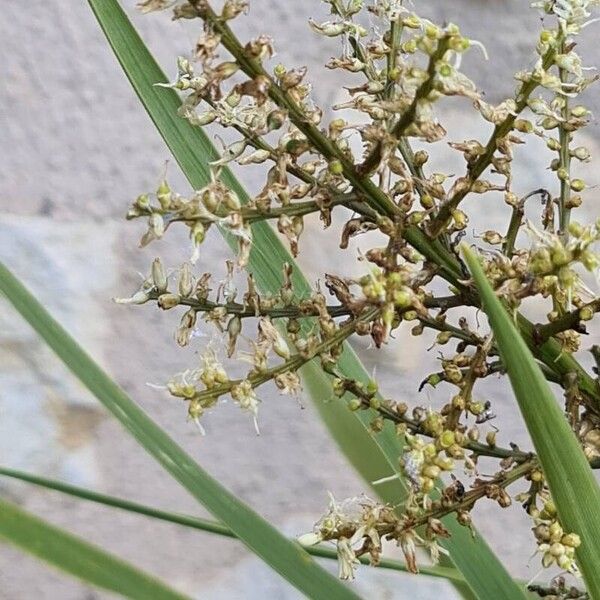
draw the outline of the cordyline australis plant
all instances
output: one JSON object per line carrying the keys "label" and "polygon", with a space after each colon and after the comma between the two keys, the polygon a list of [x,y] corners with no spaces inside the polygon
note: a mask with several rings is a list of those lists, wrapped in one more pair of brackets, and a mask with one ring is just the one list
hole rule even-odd
{"label": "cordyline australis plant", "polygon": [[[171,225],[188,227],[193,248],[181,266],[170,272],[157,258],[140,289],[122,302],[185,309],[175,338],[182,347],[191,343],[199,317],[215,325],[217,342],[204,347],[199,366],[175,376],[167,385],[170,395],[186,401],[189,417],[202,429],[204,414],[228,396],[253,419],[258,432],[260,386],[271,381],[284,395],[301,391],[300,367],[314,360],[333,381],[334,395],[346,399],[349,411],[366,411],[375,436],[389,420],[405,446],[397,461],[410,493],[393,506],[362,496],[339,502],[332,499],[327,511],[300,543],[336,542],[341,579],[352,579],[361,555],[378,564],[387,540],[401,545],[409,571],[418,572],[416,547],[425,548],[435,562],[444,550],[439,542],[450,535],[440,518],[453,514],[462,526],[471,527],[471,509],[484,497],[506,508],[516,499],[532,519],[532,537],[542,564],[577,576],[582,569],[591,595],[596,589],[584,557],[599,550],[582,544],[586,532],[571,530],[568,508],[556,506],[556,493],[532,422],[521,404],[538,455],[509,444],[501,445],[492,423],[497,408],[477,398],[477,381],[496,373],[512,373],[496,331],[471,327],[461,307],[482,307],[480,292],[461,256],[459,244],[470,221],[460,204],[469,195],[500,191],[513,213],[504,231],[483,231],[478,242],[479,264],[529,349],[531,364],[564,390],[564,423],[580,454],[595,466],[600,449],[600,389],[594,374],[586,373],[575,359],[586,326],[600,306],[580,277],[582,269],[596,273],[600,262],[592,247],[600,237],[600,224],[580,224],[570,213],[581,204],[585,183],[572,174],[572,162],[591,160],[588,150],[573,139],[591,115],[576,97],[597,78],[588,76],[575,49],[578,32],[592,21],[592,1],[561,0],[533,3],[545,15],[536,46],[538,58],[533,68],[516,74],[516,94],[497,105],[486,104],[475,83],[459,71],[462,54],[482,45],[463,36],[456,24],[441,26],[419,17],[397,1],[328,0],[332,20],[308,23],[315,33],[340,39],[341,53],[325,66],[349,72],[348,100],[331,108],[352,110],[353,118],[323,119],[327,108],[314,104],[306,69],[275,64],[273,40],[264,35],[240,42],[229,25],[249,8],[245,0],[228,0],[218,8],[203,0],[180,2],[148,0],[139,5],[144,12],[172,8],[175,19],[200,19],[204,30],[190,56],[178,58],[178,75],[170,86],[182,93],[181,117],[198,127],[216,123],[239,134],[210,165],[210,182],[185,198],[162,181],[154,195],[140,195],[127,216],[149,222],[141,245],[163,237]],[[327,229],[335,218],[344,224],[339,247],[348,248],[349,239],[371,232],[357,257],[363,276],[351,278],[336,265],[324,265],[323,285],[306,297],[294,290],[291,265],[282,265],[282,285],[275,293],[260,293],[252,273],[241,291],[234,282],[234,272],[247,266],[253,245],[252,223],[269,220],[288,241],[293,257],[301,251],[305,216],[316,212]],[[346,339],[369,335],[376,348],[393,343],[393,330],[408,326],[416,337],[429,328],[438,331],[436,342],[444,347],[441,372],[432,374],[424,385],[447,384],[447,401],[442,407],[412,405],[379,395],[377,380],[347,377],[338,367]],[[546,141],[556,189],[522,190],[512,175],[513,149],[533,135]],[[446,132],[434,112],[446,96],[461,96],[491,127],[489,139],[444,141]],[[227,262],[227,276],[218,283],[196,269],[207,230],[215,224],[238,241],[237,259]],[[226,166],[264,164],[264,186],[245,203],[221,175]],[[463,175],[428,172],[428,152],[411,148],[414,139],[436,145],[434,151],[460,152],[466,161]],[[543,297],[548,308],[547,323],[533,325],[519,311],[524,299]],[[228,375],[227,360],[238,357],[251,364],[241,379]],[[540,219],[525,220],[525,201],[535,196],[543,201]],[[539,592],[567,598],[578,595],[561,580]],[[498,458],[495,474],[484,476],[477,471],[481,456]],[[439,280],[447,282],[447,295],[432,293]],[[365,28],[365,12],[376,25]]]}
{"label": "cordyline australis plant", "polygon": [[[326,513],[300,543],[336,542],[341,579],[352,579],[361,555],[380,562],[385,540],[401,546],[409,571],[418,572],[416,547],[425,548],[436,563],[450,533],[440,519],[453,514],[461,525],[471,528],[471,509],[484,497],[506,508],[516,499],[531,518],[533,538],[543,567],[557,565],[562,572],[584,576],[591,596],[597,589],[586,555],[595,556],[600,542],[569,526],[579,522],[560,505],[536,424],[529,417],[506,355],[517,351],[502,345],[490,310],[507,310],[529,350],[523,361],[564,389],[565,443],[595,467],[600,449],[600,386],[574,359],[586,326],[600,306],[580,277],[582,269],[596,273],[600,264],[592,245],[600,238],[600,224],[580,224],[570,213],[581,204],[585,183],[572,174],[572,162],[591,160],[588,150],[573,139],[591,114],[576,98],[597,77],[588,75],[575,49],[577,34],[593,20],[591,0],[561,0],[533,3],[545,15],[536,46],[538,58],[532,69],[518,72],[516,94],[497,105],[486,104],[475,83],[459,71],[462,54],[482,45],[463,36],[456,24],[441,26],[419,17],[397,1],[328,0],[332,20],[308,23],[316,34],[340,39],[341,53],[324,66],[349,72],[348,99],[332,109],[352,110],[353,118],[323,119],[327,108],[315,105],[305,67],[292,68],[273,62],[274,41],[265,34],[240,42],[229,25],[249,8],[245,0],[228,0],[218,8],[203,0],[180,2],[148,0],[139,5],[144,12],[172,8],[174,19],[200,19],[204,30],[190,56],[179,58],[177,79],[169,85],[183,95],[179,115],[197,128],[214,124],[237,131],[237,137],[210,166],[210,181],[185,198],[162,181],[155,194],[138,196],[127,218],[148,220],[141,245],[163,237],[171,225],[188,227],[193,248],[181,266],[170,272],[157,258],[140,289],[122,302],[185,309],[175,338],[182,347],[191,343],[199,317],[215,325],[217,341],[203,348],[200,365],[173,377],[167,387],[171,395],[186,401],[189,417],[202,429],[204,414],[228,396],[253,419],[258,432],[260,386],[271,381],[284,395],[301,392],[300,367],[313,360],[332,379],[334,395],[346,400],[349,411],[366,411],[375,436],[389,420],[404,446],[398,457],[399,476],[408,483],[409,494],[391,505],[362,496],[338,502],[332,498]],[[295,291],[291,264],[282,264],[282,286],[271,293],[260,292],[252,272],[241,291],[234,282],[234,272],[247,266],[254,242],[251,224],[269,219],[287,240],[294,258],[301,250],[305,215],[317,213],[326,229],[337,218],[344,224],[339,247],[346,249],[350,239],[371,231],[357,257],[363,276],[351,278],[336,265],[324,265],[323,286],[304,296]],[[447,384],[447,402],[440,407],[413,405],[380,395],[376,379],[352,379],[338,368],[346,339],[369,335],[376,348],[393,343],[393,330],[408,326],[416,337],[429,328],[438,331],[436,343],[444,346],[441,372],[432,374],[423,385]],[[481,306],[483,278],[473,281],[459,249],[470,220],[460,205],[468,195],[501,192],[513,212],[504,231],[483,231],[478,241],[479,265],[504,306],[484,304],[494,330],[471,327],[461,308]],[[511,444],[501,445],[493,423],[496,407],[477,398],[477,381],[508,369],[538,455]],[[545,139],[556,180],[555,189],[522,190],[512,175],[513,149],[533,135]],[[446,131],[434,112],[447,96],[461,96],[492,128],[488,140],[445,140]],[[227,262],[227,276],[218,283],[196,269],[207,230],[214,224],[238,241],[237,259]],[[245,202],[222,175],[226,166],[265,165],[264,187]],[[464,156],[465,170],[460,176],[428,172],[428,152],[411,148],[415,139]],[[548,307],[547,323],[533,325],[519,311],[524,300],[541,296]],[[580,597],[560,579],[539,592],[560,597]],[[251,364],[243,378],[230,377],[226,360],[237,357]],[[540,219],[525,220],[525,202],[536,195],[543,203]],[[481,456],[499,459],[494,475],[477,472]],[[447,282],[447,295],[435,295],[439,280]],[[581,474],[591,480],[586,461]],[[375,25],[365,28],[365,13]]]}
{"label": "cordyline australis plant", "polygon": [[[180,264],[166,266],[156,258],[139,290],[120,302],[184,310],[175,341],[194,346],[199,318],[214,326],[213,340],[201,343],[200,364],[170,379],[168,393],[186,403],[190,420],[202,429],[206,414],[229,396],[259,427],[261,385],[272,382],[282,394],[299,395],[304,381],[320,407],[333,395],[322,415],[341,447],[379,496],[335,500],[298,543],[289,541],[206,473],[106,375],[1,263],[0,290],[145,450],[221,522],[177,515],[0,466],[0,473],[92,501],[218,534],[237,537],[309,598],[356,598],[356,593],[320,568],[307,554],[338,559],[340,578],[353,580],[358,562],[449,578],[464,597],[513,599],[535,593],[545,597],[600,599],[600,492],[591,468],[600,467],[600,348],[589,348],[597,366],[589,373],[578,361],[582,334],[600,307],[600,301],[583,283],[586,270],[597,276],[600,260],[593,247],[600,237],[600,222],[588,225],[570,217],[587,185],[571,169],[591,156],[574,138],[591,116],[578,97],[593,81],[575,50],[579,31],[594,21],[593,0],[551,0],[532,4],[544,14],[533,69],[517,73],[516,95],[494,106],[486,103],[476,85],[459,70],[462,54],[482,45],[463,36],[456,25],[439,26],[410,11],[400,0],[327,0],[332,19],[308,24],[315,33],[340,39],[341,53],[325,67],[349,71],[348,100],[332,108],[315,105],[305,69],[275,64],[273,40],[264,35],[240,42],[230,24],[249,9],[245,0],[226,0],[217,6],[204,0],[147,0],[139,4],[144,13],[171,8],[175,19],[200,20],[203,32],[190,56],[178,58],[178,77],[169,85],[115,0],[89,1],[130,81],[195,190],[183,197],[162,180],[155,194],[138,196],[127,217],[147,220],[142,246],[163,237],[171,226],[189,228],[191,248]],[[131,598],[181,599],[186,597],[107,553],[0,500],[0,537],[89,582]],[[371,337],[373,350],[394,343],[394,330],[408,327],[416,337],[428,329],[437,331],[436,346],[443,346],[441,369],[422,384],[448,390],[442,407],[389,397],[361,365],[346,342],[357,336]],[[512,579],[473,527],[471,509],[484,498],[504,508],[518,501],[531,519],[531,549],[543,567],[554,567],[559,576],[525,587]],[[293,260],[303,247],[304,216],[318,214],[326,230],[335,221],[341,225],[341,249],[357,237],[361,250],[344,265],[323,265],[322,284],[310,289]],[[529,450],[501,438],[492,422],[499,407],[479,398],[479,381],[495,374],[507,374],[533,444]],[[545,141],[556,184],[549,189],[524,190],[512,174],[513,150],[533,135]],[[491,128],[487,140],[448,140],[434,110],[448,96],[460,96]],[[495,203],[502,194],[511,214],[504,231],[480,231],[472,248],[464,242],[469,219],[462,203],[470,195]],[[206,231],[215,225],[237,250],[220,282],[199,270]],[[413,142],[464,156],[464,172],[452,175],[430,171],[426,150],[413,150]],[[229,168],[253,164],[266,168],[263,188],[247,196]],[[235,140],[218,156],[200,128],[212,124],[233,130]],[[546,322],[533,324],[523,313],[525,301],[537,298],[548,310]],[[542,200],[541,218],[526,220],[525,205],[533,196]],[[384,558],[386,543],[402,547],[404,564]],[[271,221],[289,244],[291,257],[265,223]],[[488,317],[473,324],[472,309],[481,309]],[[348,275],[350,261],[357,261],[360,278]],[[351,117],[325,118],[331,108]],[[237,282],[242,269],[249,271],[242,290]]]}

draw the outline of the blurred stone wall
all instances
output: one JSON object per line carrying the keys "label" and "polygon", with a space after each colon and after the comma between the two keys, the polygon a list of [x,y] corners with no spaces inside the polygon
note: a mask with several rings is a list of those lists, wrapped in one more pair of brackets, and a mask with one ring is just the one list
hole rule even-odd
{"label": "blurred stone wall", "polygon": [[[146,383],[163,383],[174,373],[193,365],[204,337],[190,351],[178,349],[172,339],[176,318],[151,308],[115,307],[110,298],[131,292],[157,253],[169,265],[177,265],[188,246],[181,231],[142,251],[136,248],[142,225],[123,221],[127,205],[138,194],[155,188],[169,154],[119,68],[85,2],[3,0],[0,18],[0,108],[3,151],[0,155],[0,257],[151,416],[184,446],[206,469],[290,536],[307,531],[326,505],[328,490],[343,499],[366,489],[337,451],[308,400],[301,403],[261,389],[260,438],[255,435],[251,422],[232,405],[221,406],[205,421],[208,434],[204,439],[185,419],[185,407]],[[73,378],[4,301],[0,314],[0,464],[32,471],[174,511],[202,514],[195,503],[146,455]],[[111,550],[193,596],[202,599],[299,598],[298,594],[235,542],[106,509],[1,479],[0,492],[45,518]],[[422,14],[459,23],[466,35],[484,41],[492,60],[485,62],[475,49],[466,59],[465,68],[494,103],[512,94],[512,72],[531,64],[539,18],[523,0],[440,0],[414,4]],[[236,23],[242,39],[263,31],[274,36],[280,60],[289,65],[309,65],[318,102],[327,106],[344,98],[344,78],[320,67],[337,50],[335,41],[315,37],[305,25],[309,16],[326,19],[325,6],[314,0],[305,2],[253,0],[250,15]],[[9,548],[0,545],[0,600],[40,599],[87,600],[112,597],[67,579]],[[404,336],[381,352],[359,347],[370,369],[375,366],[389,394],[402,390],[408,403],[437,402],[447,391],[417,395],[416,385],[435,365],[435,350],[425,362],[421,356],[432,340],[427,336],[414,340]],[[538,570],[537,559],[525,565],[534,548],[526,520],[517,506],[501,513],[490,506],[478,509],[476,523],[518,576],[529,578]],[[123,0],[133,20],[167,72],[173,74],[176,55],[186,53],[195,40],[193,27],[170,23],[166,15],[139,16],[133,9],[133,0]],[[452,597],[445,583],[361,569],[357,586],[366,598],[417,598]],[[485,390],[501,414],[502,439],[528,444],[507,386],[488,381]],[[519,153],[518,190],[524,192],[554,181],[545,169],[549,158],[536,144]],[[443,117],[451,140],[485,136],[487,131],[465,102],[447,102]],[[305,244],[301,262],[315,278],[320,274],[323,252],[336,257],[337,235],[318,232],[319,244]],[[481,230],[503,223],[504,203],[485,198],[486,205],[469,204],[479,215],[473,226]],[[215,234],[207,242],[200,267],[221,274],[228,249]],[[461,171],[460,159],[433,155],[436,168]],[[174,163],[169,170],[169,180],[183,192],[188,190]],[[599,63],[598,51],[589,40],[581,44],[590,64]],[[593,107],[600,105],[595,89],[587,97]],[[356,267],[340,261],[346,275]],[[255,188],[260,181],[251,175],[247,183]],[[594,137],[598,131],[595,121],[587,134]],[[591,136],[587,142],[593,152],[597,147]],[[591,184],[599,179],[587,169]]]}

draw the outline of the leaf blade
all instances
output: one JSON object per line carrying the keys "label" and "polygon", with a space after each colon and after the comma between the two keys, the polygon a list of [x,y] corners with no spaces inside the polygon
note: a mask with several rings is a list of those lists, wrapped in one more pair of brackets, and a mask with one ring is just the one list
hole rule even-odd
{"label": "leaf blade", "polygon": [[97,547],[38,518],[21,509],[12,503],[0,498],[0,539],[21,549],[85,582],[135,600],[146,600],[151,597],[157,600],[190,600],[190,598],[170,588],[160,581],[146,574],[122,560],[116,558]]}
{"label": "leaf blade", "polygon": [[524,340],[519,334],[508,313],[495,294],[486,277],[475,253],[463,245],[463,253],[479,291],[504,364],[506,368],[520,409],[529,432],[555,503],[562,524],[568,532],[577,533],[583,542],[576,552],[577,559],[592,598],[600,598],[600,501],[600,490],[589,464],[573,432],[567,422],[546,380]]}

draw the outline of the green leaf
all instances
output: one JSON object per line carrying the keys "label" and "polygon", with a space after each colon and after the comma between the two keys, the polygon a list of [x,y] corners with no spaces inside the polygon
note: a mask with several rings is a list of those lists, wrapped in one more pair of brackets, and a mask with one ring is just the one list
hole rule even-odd
{"label": "green leaf", "polygon": [[86,582],[128,598],[140,600],[189,600],[189,597],[170,589],[165,584],[135,568],[129,564],[82,540],[31,515],[10,502],[0,499],[0,539],[9,543]]}
{"label": "green leaf", "polygon": [[[157,88],[154,84],[168,81],[116,0],[88,0],[118,60],[149,115],[194,189],[204,187],[209,180],[208,162],[219,157],[205,133],[176,115],[181,102],[173,89]],[[350,412],[343,401],[332,400],[330,381],[317,364],[310,363],[302,369],[303,381],[330,432],[350,462],[369,484],[397,472],[398,458],[402,453],[402,444],[391,423],[386,423],[383,432],[375,436],[367,429],[371,417],[366,411]],[[452,560],[463,573],[476,596],[487,600],[520,598],[524,594],[480,535],[473,538],[468,530],[458,524],[453,517],[443,521],[453,536],[443,544],[450,552]],[[294,266],[293,279],[296,296],[305,297],[311,293],[310,285],[266,221],[253,224],[253,243],[248,270],[252,272],[262,292],[276,293],[282,285],[282,266],[285,262]],[[370,376],[349,345],[345,344],[338,368],[347,377],[366,382]],[[397,506],[406,496],[407,488],[399,478],[374,487],[375,492],[384,500]],[[221,179],[244,201],[248,200],[246,192],[230,171],[224,168]],[[463,585],[460,590],[465,597],[473,597]],[[229,237],[228,242],[236,249],[236,242]]]}
{"label": "green leaf", "polygon": [[575,554],[591,598],[600,598],[600,489],[582,449],[532,354],[517,330],[511,318],[492,289],[474,252],[464,245],[463,252],[471,273],[478,288],[504,364],[506,368],[521,412],[535,448],[562,525],[566,532],[579,534],[582,542]]}
{"label": "green leaf", "polygon": [[323,569],[296,542],[291,542],[211,477],[130,399],[127,395],[91,358],[77,343],[49,314],[31,293],[0,262],[0,289],[19,312],[46,342],[73,373],[122,424],[147,452],[153,456],[170,474],[216,517],[228,526],[236,536],[261,558],[286,579],[309,597],[323,597],[344,599],[359,598],[356,594]]}
{"label": "green leaf", "polygon": [[[78,498],[164,521],[218,535],[233,538],[237,538],[229,528],[218,522],[189,515],[161,510],[124,499],[100,493],[63,482],[43,477],[22,471],[0,467],[0,475],[16,479]],[[436,566],[426,566],[421,569],[421,574],[460,582],[464,582],[464,578],[454,569]],[[305,549],[308,553],[314,556],[330,559],[337,560],[337,551],[331,547],[319,546],[312,546]],[[386,559],[382,559],[376,567],[408,572],[405,563]],[[369,564],[369,558],[364,556],[359,559],[365,564]]]}

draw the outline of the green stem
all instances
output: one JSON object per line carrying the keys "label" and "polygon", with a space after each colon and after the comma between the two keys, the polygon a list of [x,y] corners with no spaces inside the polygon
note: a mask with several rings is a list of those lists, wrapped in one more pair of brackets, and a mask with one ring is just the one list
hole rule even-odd
{"label": "green stem", "polygon": [[[569,234],[568,230],[570,219],[570,210],[569,206],[570,196],[570,178],[571,158],[569,149],[569,145],[571,140],[571,135],[566,124],[569,118],[569,101],[567,96],[560,96],[563,100],[564,104],[562,108],[562,116],[565,121],[564,123],[559,123],[559,141],[560,145],[559,156],[559,169],[563,170],[566,174],[566,178],[560,178],[559,217],[559,227],[561,236],[564,242],[568,241]],[[568,79],[568,73],[565,69],[559,68],[559,76],[562,83],[566,83]],[[565,51],[565,38],[560,41],[559,52],[562,55]]]}
{"label": "green stem", "polygon": [[543,343],[559,333],[572,329],[579,331],[583,322],[582,315],[585,312],[591,311],[592,314],[600,311],[600,299],[596,299],[575,310],[566,313],[556,320],[537,327],[535,334],[539,344]]}
{"label": "green stem", "polygon": [[[276,219],[283,215],[292,216],[303,216],[308,214],[322,211],[324,207],[328,209],[337,206],[344,206],[352,210],[356,210],[357,206],[358,197],[354,194],[339,194],[329,200],[325,206],[314,201],[293,202],[284,206],[279,206],[265,210],[248,206],[242,206],[239,210],[242,220],[246,223],[252,223],[265,220]],[[210,218],[200,216],[196,218],[188,216],[182,217],[175,213],[170,213],[164,210],[163,214],[169,223],[180,222],[188,223],[195,220],[208,224],[212,222]],[[217,209],[215,212],[216,216],[223,218],[228,214],[222,210]]]}

